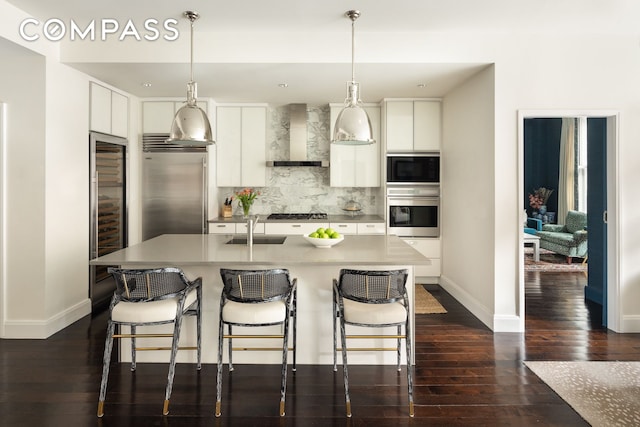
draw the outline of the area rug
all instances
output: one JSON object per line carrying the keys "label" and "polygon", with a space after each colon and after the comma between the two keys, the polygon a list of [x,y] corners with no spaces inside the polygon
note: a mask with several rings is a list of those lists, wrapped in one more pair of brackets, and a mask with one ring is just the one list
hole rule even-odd
{"label": "area rug", "polygon": [[533,249],[529,247],[525,247],[525,263],[524,267],[525,271],[539,271],[562,272],[588,272],[588,266],[585,262],[583,265],[581,258],[574,258],[571,264],[567,264],[565,256],[544,249],[540,249],[540,262],[533,261]]}
{"label": "area rug", "polygon": [[534,362],[528,361],[524,363],[590,424],[595,427],[606,426],[640,426],[640,362],[601,362],[597,361],[579,362]]}
{"label": "area rug", "polygon": [[425,289],[423,285],[419,284],[415,284],[415,314],[443,314],[448,312],[437,300],[434,296]]}

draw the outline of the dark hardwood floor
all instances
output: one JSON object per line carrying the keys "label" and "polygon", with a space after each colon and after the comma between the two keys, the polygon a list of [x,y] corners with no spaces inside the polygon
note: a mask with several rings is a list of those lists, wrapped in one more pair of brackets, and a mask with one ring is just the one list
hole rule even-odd
{"label": "dark hardwood floor", "polygon": [[301,366],[289,378],[285,418],[278,417],[279,366],[238,366],[230,377],[225,370],[222,418],[214,418],[215,382],[215,365],[207,365],[198,373],[192,365],[178,365],[171,403],[171,413],[164,418],[161,414],[166,374],[166,364],[141,364],[133,375],[127,365],[113,364],[103,419],[97,419],[96,414],[106,323],[106,313],[86,317],[46,340],[0,340],[0,425],[26,427],[125,426],[381,426],[587,426],[580,416],[523,365],[525,360],[640,360],[640,334],[616,334],[602,327],[598,308],[585,303],[582,292],[586,279],[583,273],[556,273],[528,272],[526,278],[526,333],[493,333],[443,290],[433,287],[428,288],[449,312],[441,315],[418,315],[416,323],[415,419],[408,418],[405,371],[398,373],[393,366],[350,366],[350,376],[353,419],[344,417],[344,400],[341,370],[334,374],[331,366]]}

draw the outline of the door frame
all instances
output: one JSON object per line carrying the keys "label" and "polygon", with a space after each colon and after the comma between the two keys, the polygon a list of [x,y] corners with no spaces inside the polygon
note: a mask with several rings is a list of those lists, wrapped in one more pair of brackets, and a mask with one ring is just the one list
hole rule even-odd
{"label": "door frame", "polygon": [[532,118],[557,118],[568,117],[607,118],[607,126],[606,148],[607,156],[607,249],[606,256],[607,270],[606,309],[607,317],[606,321],[608,329],[619,332],[622,324],[620,310],[620,261],[619,257],[620,251],[619,245],[620,240],[619,177],[619,152],[618,148],[619,124],[619,110],[548,110],[540,109],[538,110],[518,110],[518,188],[517,199],[519,205],[515,212],[518,219],[518,241],[519,282],[518,300],[521,325],[521,330],[525,330],[524,320],[525,316],[524,259],[524,246],[521,220],[520,220],[522,208],[521,203],[524,198],[524,120]]}
{"label": "door frame", "polygon": [[7,232],[6,221],[6,204],[7,172],[7,168],[6,164],[7,160],[7,104],[0,101],[0,338],[5,336],[6,293],[6,276],[7,278],[6,268],[7,264],[6,259]]}

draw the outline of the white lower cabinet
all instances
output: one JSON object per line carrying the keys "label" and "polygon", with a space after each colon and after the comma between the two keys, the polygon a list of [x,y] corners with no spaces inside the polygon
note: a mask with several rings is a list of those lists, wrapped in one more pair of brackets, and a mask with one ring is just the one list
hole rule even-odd
{"label": "white lower cabinet", "polygon": [[[247,231],[247,227],[246,223],[209,223],[209,234],[246,234]],[[255,225],[254,234],[265,234],[265,223],[259,223]]]}
{"label": "white lower cabinet", "polygon": [[[403,238],[401,239],[412,246],[422,254],[431,260],[431,265],[415,267],[415,276],[422,278],[433,278],[430,280],[425,283],[437,283],[437,280],[441,273],[441,257],[440,238]],[[426,281],[420,280],[424,283]]]}
{"label": "white lower cabinet", "polygon": [[325,228],[329,227],[329,223],[312,222],[310,223],[292,223],[286,222],[270,223],[265,223],[265,234],[270,235],[301,235],[310,233],[321,227]]}
{"label": "white lower cabinet", "polygon": [[330,223],[330,227],[341,234],[346,235],[350,235],[357,234],[357,223]]}
{"label": "white lower cabinet", "polygon": [[354,234],[363,235],[384,235],[386,232],[385,223],[381,222],[377,223],[346,222],[342,223],[335,223],[331,222],[329,226],[340,233],[344,235],[356,235]]}
{"label": "white lower cabinet", "polygon": [[364,235],[382,235],[386,234],[386,225],[382,221],[377,223],[357,223],[357,234]]}

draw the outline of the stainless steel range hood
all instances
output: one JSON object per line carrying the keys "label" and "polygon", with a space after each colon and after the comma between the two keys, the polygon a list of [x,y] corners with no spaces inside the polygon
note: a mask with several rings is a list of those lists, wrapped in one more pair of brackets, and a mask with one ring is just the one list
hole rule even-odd
{"label": "stainless steel range hood", "polygon": [[294,166],[329,167],[329,161],[317,161],[307,160],[307,104],[289,104],[290,114],[290,160],[284,160],[266,161],[267,166],[276,167],[292,167]]}

